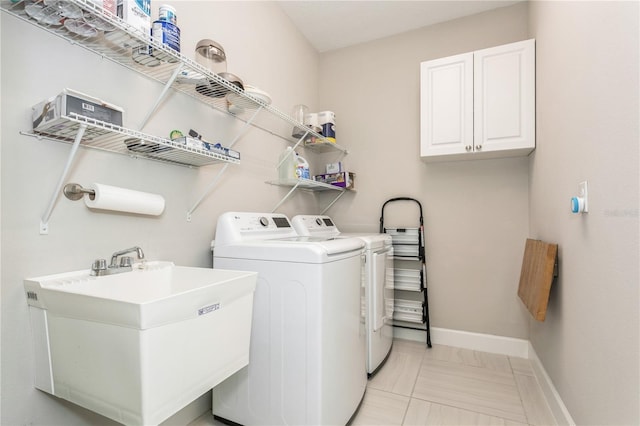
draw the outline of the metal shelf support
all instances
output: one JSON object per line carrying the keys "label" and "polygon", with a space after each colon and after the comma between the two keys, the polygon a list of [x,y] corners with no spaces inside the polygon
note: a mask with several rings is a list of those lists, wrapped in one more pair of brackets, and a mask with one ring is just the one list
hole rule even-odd
{"label": "metal shelf support", "polygon": [[[201,203],[209,194],[214,188],[221,177],[227,169],[229,164],[225,164],[225,165],[217,174],[201,196],[187,213],[187,221],[190,222],[192,218],[192,215]],[[234,139],[229,145],[229,149],[245,134],[252,122],[257,116],[262,109],[262,105],[256,109],[256,110],[252,117],[247,121]]]}
{"label": "metal shelf support", "polygon": [[295,191],[298,187],[302,181],[300,179],[290,190],[276,205],[272,210],[271,213],[275,212]]}
{"label": "metal shelf support", "polygon": [[324,215],[340,198],[347,192],[346,190],[341,192],[325,207],[326,208],[322,210],[321,215]]}
{"label": "metal shelf support", "polygon": [[168,80],[156,101],[139,126],[138,130],[143,130],[153,114],[155,112],[162,101],[166,96],[169,90],[182,70],[184,65],[181,62],[176,68],[174,72]]}
{"label": "metal shelf support", "polygon": [[191,222],[192,214],[213,189],[221,177],[227,169],[230,164],[225,164],[223,168],[219,171],[200,198],[196,202],[192,208],[187,212],[187,216],[186,218],[188,222]]}
{"label": "metal shelf support", "polygon": [[40,221],[40,235],[46,235],[49,231],[48,222],[52,213],[59,194],[63,187],[72,165],[82,138],[87,128],[87,124],[81,124],[76,135],[69,154],[67,161],[51,198],[48,206]]}
{"label": "metal shelf support", "polygon": [[233,146],[247,131],[252,123],[264,107],[261,104],[256,110],[254,114],[247,120],[242,128],[231,142],[229,145],[229,148],[233,147]]}

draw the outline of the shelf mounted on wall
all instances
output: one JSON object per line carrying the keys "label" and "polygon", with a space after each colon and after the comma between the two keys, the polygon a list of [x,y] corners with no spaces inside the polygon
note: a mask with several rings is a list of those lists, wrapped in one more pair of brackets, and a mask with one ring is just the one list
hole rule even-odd
{"label": "shelf mounted on wall", "polygon": [[339,192],[334,199],[324,208],[320,214],[324,214],[347,190],[344,188],[333,185],[315,181],[310,179],[305,179],[301,178],[297,179],[292,178],[290,179],[282,179],[265,182],[272,185],[291,188],[287,193],[276,205],[271,211],[274,212],[298,189],[299,189],[309,192],[334,191]]}
{"label": "shelf mounted on wall", "polygon": [[168,139],[158,137],[79,115],[71,112],[70,116],[63,116],[64,126],[57,127],[55,132],[47,133],[25,132],[21,134],[34,137],[47,139],[65,143],[71,143],[71,148],[65,165],[46,209],[41,218],[40,228],[40,234],[48,234],[49,230],[48,223],[65,181],[73,164],[80,146],[111,152],[184,166],[197,167],[220,163],[238,164],[241,160],[216,152],[193,148]]}
{"label": "shelf mounted on wall", "polygon": [[[98,55],[103,58],[110,60],[139,74],[164,85],[158,98],[140,125],[140,129],[144,128],[145,124],[171,88],[192,98],[222,113],[290,142],[292,138],[288,131],[292,127],[305,126],[266,102],[262,99],[251,94],[193,60],[160,43],[148,35],[141,32],[114,15],[104,11],[97,3],[91,0],[66,0],[108,24],[111,29],[89,37],[80,35],[67,30],[64,25],[52,26],[30,17],[25,8],[30,2],[22,1],[0,0],[0,10]],[[347,150],[327,140],[319,133],[309,130],[309,134],[313,136],[318,143],[312,149]],[[154,54],[146,61],[133,57],[132,52],[151,45]],[[228,93],[232,95],[240,107],[231,112],[228,107],[227,98]],[[216,87],[215,91],[199,89],[199,83],[203,83],[210,87]],[[253,113],[256,108],[265,112],[257,120]],[[281,126],[284,122],[289,126]]]}
{"label": "shelf mounted on wall", "polygon": [[[103,22],[106,28],[88,36],[69,31],[64,25],[47,25],[47,20],[30,15],[26,8],[31,2],[26,1],[0,0],[0,10],[98,55],[163,85],[158,97],[139,126],[139,130],[143,129],[171,89],[187,95],[219,112],[232,116],[245,124],[230,145],[234,144],[246,131],[249,125],[292,143],[292,138],[288,132],[282,133],[285,127],[307,127],[272,106],[263,99],[254,96],[193,60],[184,56],[128,24],[113,14],[106,12],[93,0],[66,0]],[[344,154],[348,151],[343,147],[328,140],[315,131],[307,129],[307,137],[297,141],[296,147],[304,140],[313,140],[313,143],[304,143],[305,148],[318,152],[338,151]],[[164,158],[159,151],[150,156],[139,153],[133,156],[195,166],[210,164],[206,157],[203,164],[198,159],[200,153],[190,152],[187,159]],[[227,168],[226,164],[187,214],[188,220],[201,202],[213,189]],[[230,93],[239,107],[230,112],[227,97]],[[148,52],[147,47],[153,48],[153,55],[132,55],[141,49]],[[52,207],[43,216],[42,230],[47,229],[46,224],[51,213]],[[216,87],[215,92],[199,90],[203,83],[208,87]],[[163,148],[168,140],[156,137],[152,143],[158,142]],[[84,141],[74,145],[91,146],[84,143],[86,134],[78,138]],[[118,152],[122,149],[94,147]],[[52,205],[59,194],[59,189],[54,195]],[[48,139],[51,135],[36,135]],[[54,136],[54,140],[68,140]],[[91,124],[85,130],[91,131]]]}

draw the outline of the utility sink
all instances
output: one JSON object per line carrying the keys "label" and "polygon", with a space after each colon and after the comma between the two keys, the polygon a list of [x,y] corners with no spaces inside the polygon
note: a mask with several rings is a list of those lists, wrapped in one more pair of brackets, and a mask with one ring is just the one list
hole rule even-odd
{"label": "utility sink", "polygon": [[[28,279],[24,282],[29,305],[39,307],[66,317],[95,321],[135,328],[146,329],[198,316],[199,310],[215,309],[209,302],[220,297],[231,300],[236,298],[248,289],[248,284],[242,285],[225,286],[225,283],[234,282],[245,276],[251,276],[251,273],[226,270],[176,266],[171,262],[157,261],[133,264],[133,271],[107,276],[90,276],[90,270],[78,271]],[[224,294],[221,294],[221,287],[225,287]]]}
{"label": "utility sink", "polygon": [[171,262],[145,262],[134,264],[131,272],[95,277],[86,270],[25,279],[24,285],[30,313],[36,363],[36,387],[125,424],[158,424],[231,375],[248,364],[253,298],[257,275],[253,272],[176,266]]}

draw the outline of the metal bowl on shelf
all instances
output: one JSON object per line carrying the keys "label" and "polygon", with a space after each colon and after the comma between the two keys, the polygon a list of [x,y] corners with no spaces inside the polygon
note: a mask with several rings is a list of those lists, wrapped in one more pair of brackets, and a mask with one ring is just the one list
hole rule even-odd
{"label": "metal bowl on shelf", "polygon": [[[195,86],[197,92],[206,96],[217,98],[224,98],[227,94],[232,93],[232,90],[214,80],[211,79],[205,82],[199,83]],[[217,75],[226,80],[237,87],[241,90],[244,90],[244,85],[242,80],[237,76],[231,73],[224,72]]]}
{"label": "metal bowl on shelf", "polygon": [[173,148],[166,146],[161,145],[156,142],[152,142],[139,138],[129,138],[124,140],[124,142],[127,147],[127,149],[133,152],[149,154],[165,152],[172,150]]}

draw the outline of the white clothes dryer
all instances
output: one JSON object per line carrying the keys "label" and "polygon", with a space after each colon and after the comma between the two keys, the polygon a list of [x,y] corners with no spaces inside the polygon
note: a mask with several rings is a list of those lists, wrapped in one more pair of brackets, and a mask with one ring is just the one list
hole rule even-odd
{"label": "white clothes dryer", "polygon": [[362,272],[362,285],[364,289],[364,296],[362,302],[362,314],[365,320],[366,336],[366,358],[367,372],[369,376],[373,375],[381,366],[390,352],[393,340],[393,330],[392,323],[394,304],[393,247],[391,236],[387,234],[341,233],[333,221],[329,216],[315,215],[297,215],[292,218],[292,223],[298,235],[317,237],[352,238],[356,237],[361,239],[365,244],[365,262]]}
{"label": "white clothes dryer", "polygon": [[[367,380],[365,361],[365,339],[360,330],[360,272],[363,260],[363,242],[358,239],[337,239],[298,237],[288,218],[283,214],[230,212],[219,216],[213,247],[213,267],[258,272],[253,311],[249,365],[213,389],[212,411],[215,416],[245,425],[345,425],[357,409],[363,397]],[[224,351],[224,342],[220,342],[220,349]]]}

